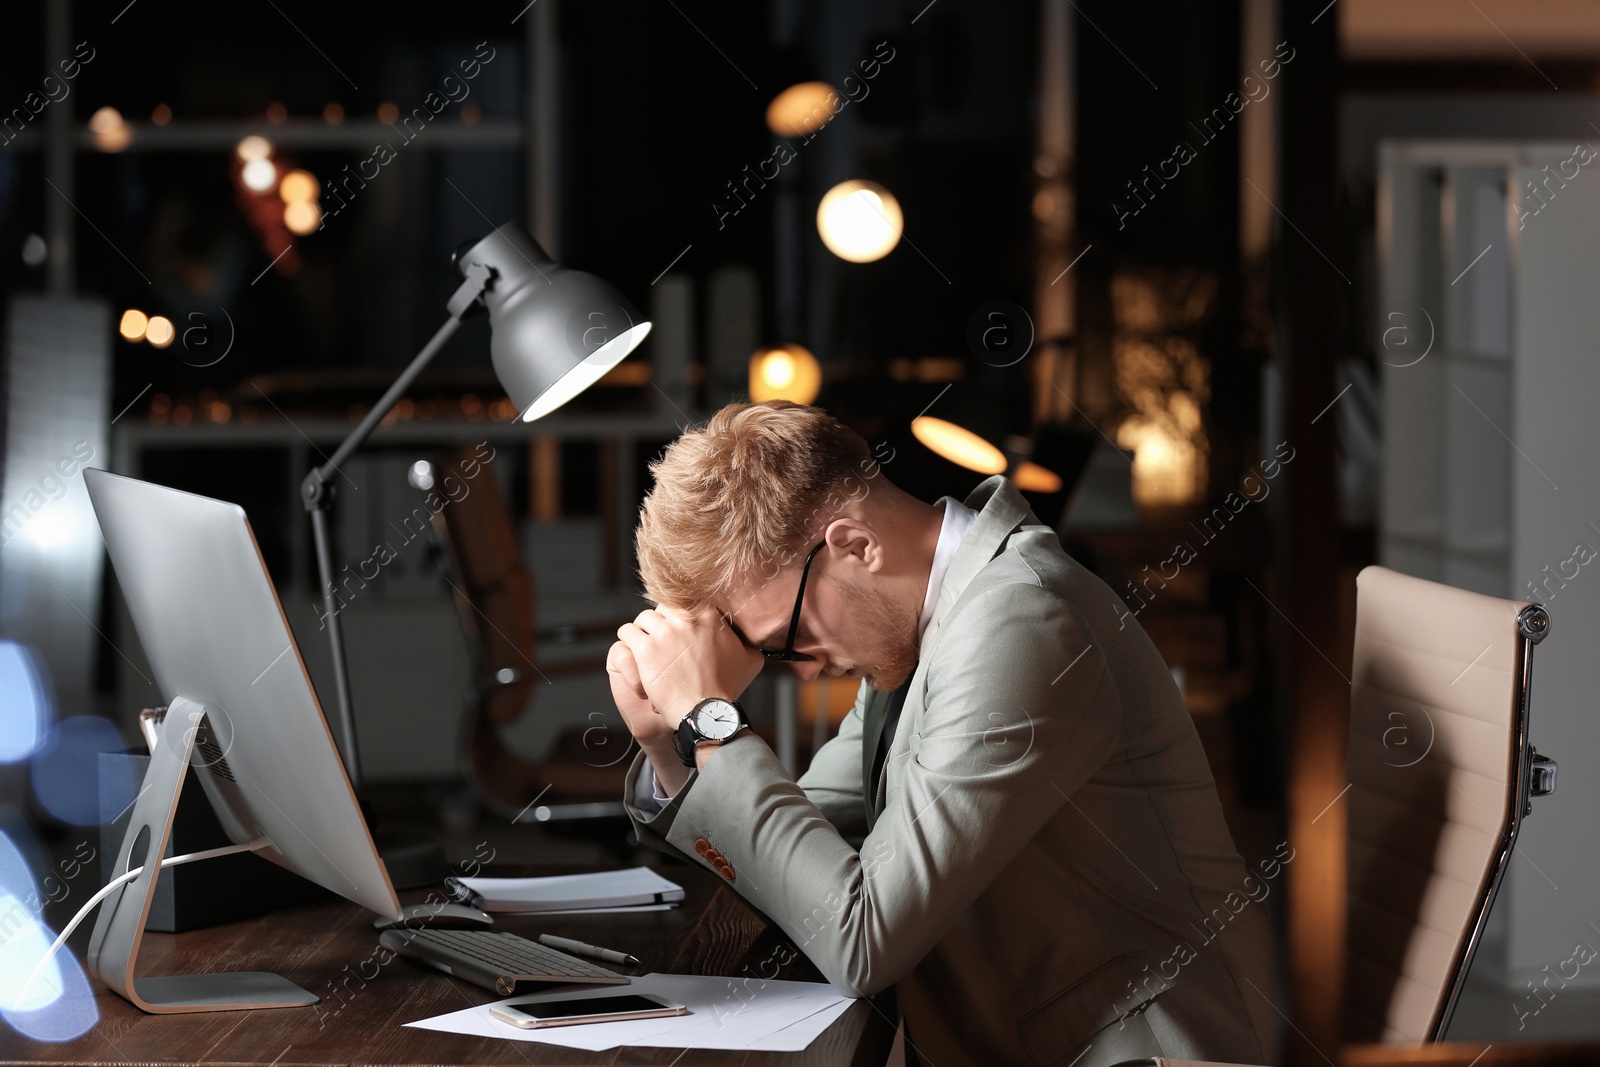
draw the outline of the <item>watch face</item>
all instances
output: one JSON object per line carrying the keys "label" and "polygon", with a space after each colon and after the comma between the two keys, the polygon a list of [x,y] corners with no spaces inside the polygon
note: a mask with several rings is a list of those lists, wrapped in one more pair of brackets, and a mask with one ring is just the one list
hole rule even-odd
{"label": "watch face", "polygon": [[724,740],[732,736],[740,727],[740,718],[738,710],[733,704],[725,700],[713,699],[705,702],[696,710],[694,724],[697,731],[704,737],[711,740]]}

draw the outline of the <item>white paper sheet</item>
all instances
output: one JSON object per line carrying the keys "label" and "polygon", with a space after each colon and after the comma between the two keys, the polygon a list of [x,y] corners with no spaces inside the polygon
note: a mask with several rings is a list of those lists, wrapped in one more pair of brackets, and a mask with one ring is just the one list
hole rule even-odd
{"label": "white paper sheet", "polygon": [[[651,973],[634,979],[627,987],[582,992],[581,996],[613,996],[620,992],[653,994],[690,1008],[690,1014],[675,1017],[525,1030],[504,1024],[489,1015],[487,1004],[407,1024],[411,1027],[476,1036],[545,1043],[597,1052],[619,1046],[775,1051],[803,1051],[853,1003],[826,984]],[[514,997],[494,1003],[517,1005],[539,1000],[548,993]]]}

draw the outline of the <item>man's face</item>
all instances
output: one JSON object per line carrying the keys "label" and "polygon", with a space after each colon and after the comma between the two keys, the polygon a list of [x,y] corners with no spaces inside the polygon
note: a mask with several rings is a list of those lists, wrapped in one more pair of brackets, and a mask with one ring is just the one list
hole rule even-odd
{"label": "man's face", "polygon": [[[918,609],[898,602],[881,588],[860,557],[828,545],[814,556],[806,581],[793,650],[814,658],[789,664],[804,681],[820,676],[864,678],[873,689],[891,691],[904,683],[916,665],[918,653]],[[778,652],[785,647],[803,567],[798,562],[767,582],[751,582],[734,594],[720,597],[713,606],[728,617],[747,646]]]}

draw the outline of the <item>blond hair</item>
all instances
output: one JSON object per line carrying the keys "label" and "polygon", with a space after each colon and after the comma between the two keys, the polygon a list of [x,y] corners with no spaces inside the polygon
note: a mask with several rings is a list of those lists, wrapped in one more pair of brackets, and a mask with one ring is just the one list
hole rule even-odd
{"label": "blond hair", "polygon": [[867,481],[879,472],[862,437],[819,408],[774,401],[762,404],[733,403],[719,410],[704,427],[687,431],[649,466],[656,483],[642,505],[635,543],[641,579],[651,603],[692,611],[708,606],[716,596],[771,579],[804,556],[830,522],[868,491]]}

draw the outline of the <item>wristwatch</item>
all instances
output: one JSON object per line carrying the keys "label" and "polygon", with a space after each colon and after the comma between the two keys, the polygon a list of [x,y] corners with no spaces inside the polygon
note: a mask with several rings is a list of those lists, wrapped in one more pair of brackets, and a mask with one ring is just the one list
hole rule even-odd
{"label": "wristwatch", "polygon": [[686,767],[695,767],[695,748],[702,743],[723,743],[751,726],[740,703],[717,697],[701,700],[682,721],[672,736],[672,745]]}

